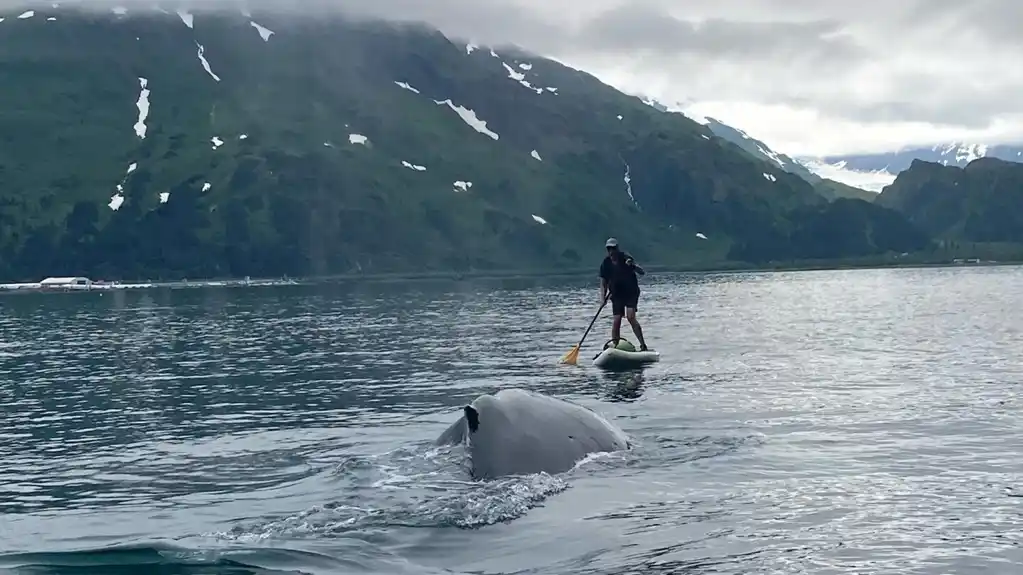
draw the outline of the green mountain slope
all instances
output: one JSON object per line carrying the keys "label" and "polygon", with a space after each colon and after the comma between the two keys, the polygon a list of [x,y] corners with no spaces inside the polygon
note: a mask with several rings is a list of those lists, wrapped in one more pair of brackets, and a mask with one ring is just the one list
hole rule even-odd
{"label": "green mountain slope", "polygon": [[784,154],[780,154],[774,151],[765,143],[751,136],[744,131],[726,124],[714,118],[707,117],[707,125],[714,134],[734,144],[744,151],[756,157],[775,164],[786,171],[794,174],[813,184],[823,179],[812,172],[803,165]]}
{"label": "green mountain slope", "polygon": [[[875,235],[871,230],[893,215],[843,203],[829,205],[805,180],[744,154],[682,115],[664,115],[586,74],[518,50],[477,48],[453,41],[428,28],[352,21],[337,16],[305,18],[269,13],[177,13],[170,7],[87,13],[46,6],[25,17],[21,10],[0,14],[0,73],[6,79],[0,98],[0,278],[33,279],[46,275],[81,274],[107,278],[497,269],[560,269],[596,265],[606,236],[615,235],[642,261],[667,264],[790,257],[802,241],[816,242],[827,258],[911,249],[919,243],[913,234]],[[831,242],[812,222],[837,210],[859,223],[849,232],[865,242]],[[747,247],[772,238],[754,253]]]}
{"label": "green mountain slope", "polygon": [[900,173],[894,183],[884,189],[877,200],[878,204],[899,211],[931,235],[947,240],[993,243],[1023,243],[1023,168],[1023,164],[991,158],[981,158],[971,162],[964,167],[948,166],[914,159],[908,169]]}
{"label": "green mountain slope", "polygon": [[[772,167],[776,166],[803,179],[812,185],[817,192],[830,201],[840,198],[859,199],[870,202],[875,201],[879,194],[819,176],[799,161],[773,150],[762,141],[754,138],[744,131],[724,123],[712,116],[699,119],[715,136],[735,145],[738,149],[752,157],[765,162]],[[643,102],[665,114],[685,114],[675,109],[671,109],[655,99],[644,97]]]}
{"label": "green mountain slope", "polygon": [[837,181],[825,178],[819,178],[819,180],[813,183],[814,189],[820,194],[829,200],[833,200],[841,198],[850,199],[858,199],[869,202],[874,202],[880,197],[878,193],[851,186]]}
{"label": "green mountain slope", "polygon": [[875,200],[879,194],[871,192],[819,176],[798,161],[786,155],[775,152],[765,143],[750,136],[746,132],[723,123],[713,118],[707,118],[707,125],[715,135],[734,144],[742,150],[752,156],[772,164],[777,164],[781,169],[798,176],[811,184],[816,191],[830,201],[841,198],[858,199],[870,202]]}

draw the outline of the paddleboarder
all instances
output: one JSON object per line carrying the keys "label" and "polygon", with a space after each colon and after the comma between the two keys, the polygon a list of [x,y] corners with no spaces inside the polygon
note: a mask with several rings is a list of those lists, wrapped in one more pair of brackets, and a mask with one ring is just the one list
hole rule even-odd
{"label": "paddleboarder", "polygon": [[604,303],[609,291],[613,314],[612,335],[612,343],[616,348],[620,339],[620,328],[623,315],[627,318],[640,344],[640,351],[647,351],[640,323],[636,318],[636,311],[640,294],[637,276],[646,274],[643,268],[636,264],[632,256],[620,249],[617,239],[611,237],[605,243],[607,254],[600,267],[600,302]]}

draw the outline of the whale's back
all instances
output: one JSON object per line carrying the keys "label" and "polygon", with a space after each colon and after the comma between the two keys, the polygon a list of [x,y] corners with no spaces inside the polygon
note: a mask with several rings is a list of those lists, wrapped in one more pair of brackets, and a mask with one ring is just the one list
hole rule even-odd
{"label": "whale's back", "polygon": [[467,435],[475,478],[486,479],[504,476],[545,472],[553,474],[568,471],[580,460],[590,453],[629,449],[628,438],[623,432],[595,412],[574,403],[518,389],[508,389],[492,395],[481,396],[464,408],[464,414],[460,421]]}

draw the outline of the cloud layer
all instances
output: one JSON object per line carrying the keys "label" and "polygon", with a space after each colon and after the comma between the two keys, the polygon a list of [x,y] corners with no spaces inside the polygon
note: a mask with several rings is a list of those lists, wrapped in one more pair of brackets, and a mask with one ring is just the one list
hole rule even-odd
{"label": "cloud layer", "polygon": [[441,0],[424,7],[411,0],[374,0],[372,9],[378,16],[423,18],[448,32],[486,41],[511,41],[585,69],[626,91],[646,93],[663,100],[696,102],[694,110],[737,125],[783,151],[796,155],[818,155],[896,149],[905,145],[926,144],[965,139],[992,143],[1023,140],[1023,59],[1023,39],[1016,24],[1023,22],[1023,3],[1006,0],[977,0],[971,3],[947,0],[812,2],[808,0],[721,0],[713,3],[678,0],[564,0],[556,4],[535,0]]}
{"label": "cloud layer", "polygon": [[[627,92],[647,94],[666,102],[693,102],[693,110],[739,127],[789,155],[820,155],[896,149],[902,146],[964,140],[990,143],[1023,140],[1023,65],[1023,38],[1017,27],[1023,20],[1023,2],[1004,0],[927,0],[832,2],[801,0],[719,0],[715,2],[684,0],[412,0],[248,0],[253,9],[273,9],[294,12],[331,9],[397,20],[429,22],[448,34],[483,43],[513,43],[586,70]],[[239,7],[240,0],[200,0],[186,3],[192,7]],[[0,0],[0,6],[25,2]],[[112,0],[97,0],[107,7]]]}

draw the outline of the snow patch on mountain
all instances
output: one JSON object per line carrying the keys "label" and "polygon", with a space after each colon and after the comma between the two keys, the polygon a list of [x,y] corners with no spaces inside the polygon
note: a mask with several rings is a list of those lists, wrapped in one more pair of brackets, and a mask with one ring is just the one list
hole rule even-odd
{"label": "snow patch on mountain", "polygon": [[250,21],[250,25],[257,30],[262,39],[266,42],[268,42],[270,38],[274,33],[273,31],[268,29],[253,21]]}
{"label": "snow patch on mountain", "polygon": [[971,162],[980,158],[988,157],[1013,162],[1023,162],[1023,144],[1002,144],[994,145],[959,142],[951,142],[926,147],[904,148],[899,151],[815,158],[823,163],[830,164],[845,162],[847,168],[862,172],[882,170],[892,173],[897,173],[909,168],[914,160],[918,160],[950,166],[964,167]]}
{"label": "snow patch on mountain", "polygon": [[412,92],[416,94],[420,94],[421,92],[406,82],[394,81],[395,84],[405,90]]}
{"label": "snow patch on mountain", "polygon": [[[987,156],[989,146],[981,144],[969,144],[951,143],[946,145],[933,147],[932,150],[936,151],[942,156],[953,156],[956,162],[963,162],[968,163],[976,159]],[[947,159],[945,163],[947,166]]]}
{"label": "snow patch on mountain", "polygon": [[455,104],[449,99],[443,100],[434,100],[435,104],[440,105],[446,105],[452,110],[469,126],[478,132],[491,138],[495,141],[499,139],[499,135],[491,130],[487,126],[487,122],[480,119],[474,111]]}
{"label": "snow patch on mountain", "polygon": [[108,204],[109,209],[113,211],[118,211],[123,204],[125,200],[124,196],[121,192],[123,191],[121,186],[118,186],[118,192],[112,196]]}
{"label": "snow patch on mountain", "polygon": [[138,118],[136,123],[133,127],[137,135],[141,139],[145,139],[148,129],[145,123],[148,117],[150,105],[149,100],[150,90],[147,88],[148,84],[148,79],[139,76],[140,92],[136,104],[138,111]]}
{"label": "snow patch on mountain", "polygon": [[812,159],[802,159],[798,162],[818,176],[836,181],[854,187],[873,192],[881,192],[884,187],[893,183],[897,175],[885,170],[864,171],[849,169],[845,162],[828,163]]}
{"label": "snow patch on mountain", "polygon": [[[539,88],[531,84],[526,78],[525,74],[516,70],[503,61],[502,64],[507,73],[509,78],[526,88],[539,94],[544,92],[543,88]],[[529,68],[522,68],[528,71],[531,67]]]}
{"label": "snow patch on mountain", "polygon": [[693,110],[693,103],[688,101],[676,101],[670,104],[666,104],[663,102],[647,96],[638,96],[643,103],[660,111],[668,113],[676,113],[681,114],[694,121],[703,125],[707,125],[711,122],[710,118],[698,113]]}
{"label": "snow patch on mountain", "polygon": [[186,10],[177,10],[177,14],[184,24],[191,29],[194,29],[194,16]]}

